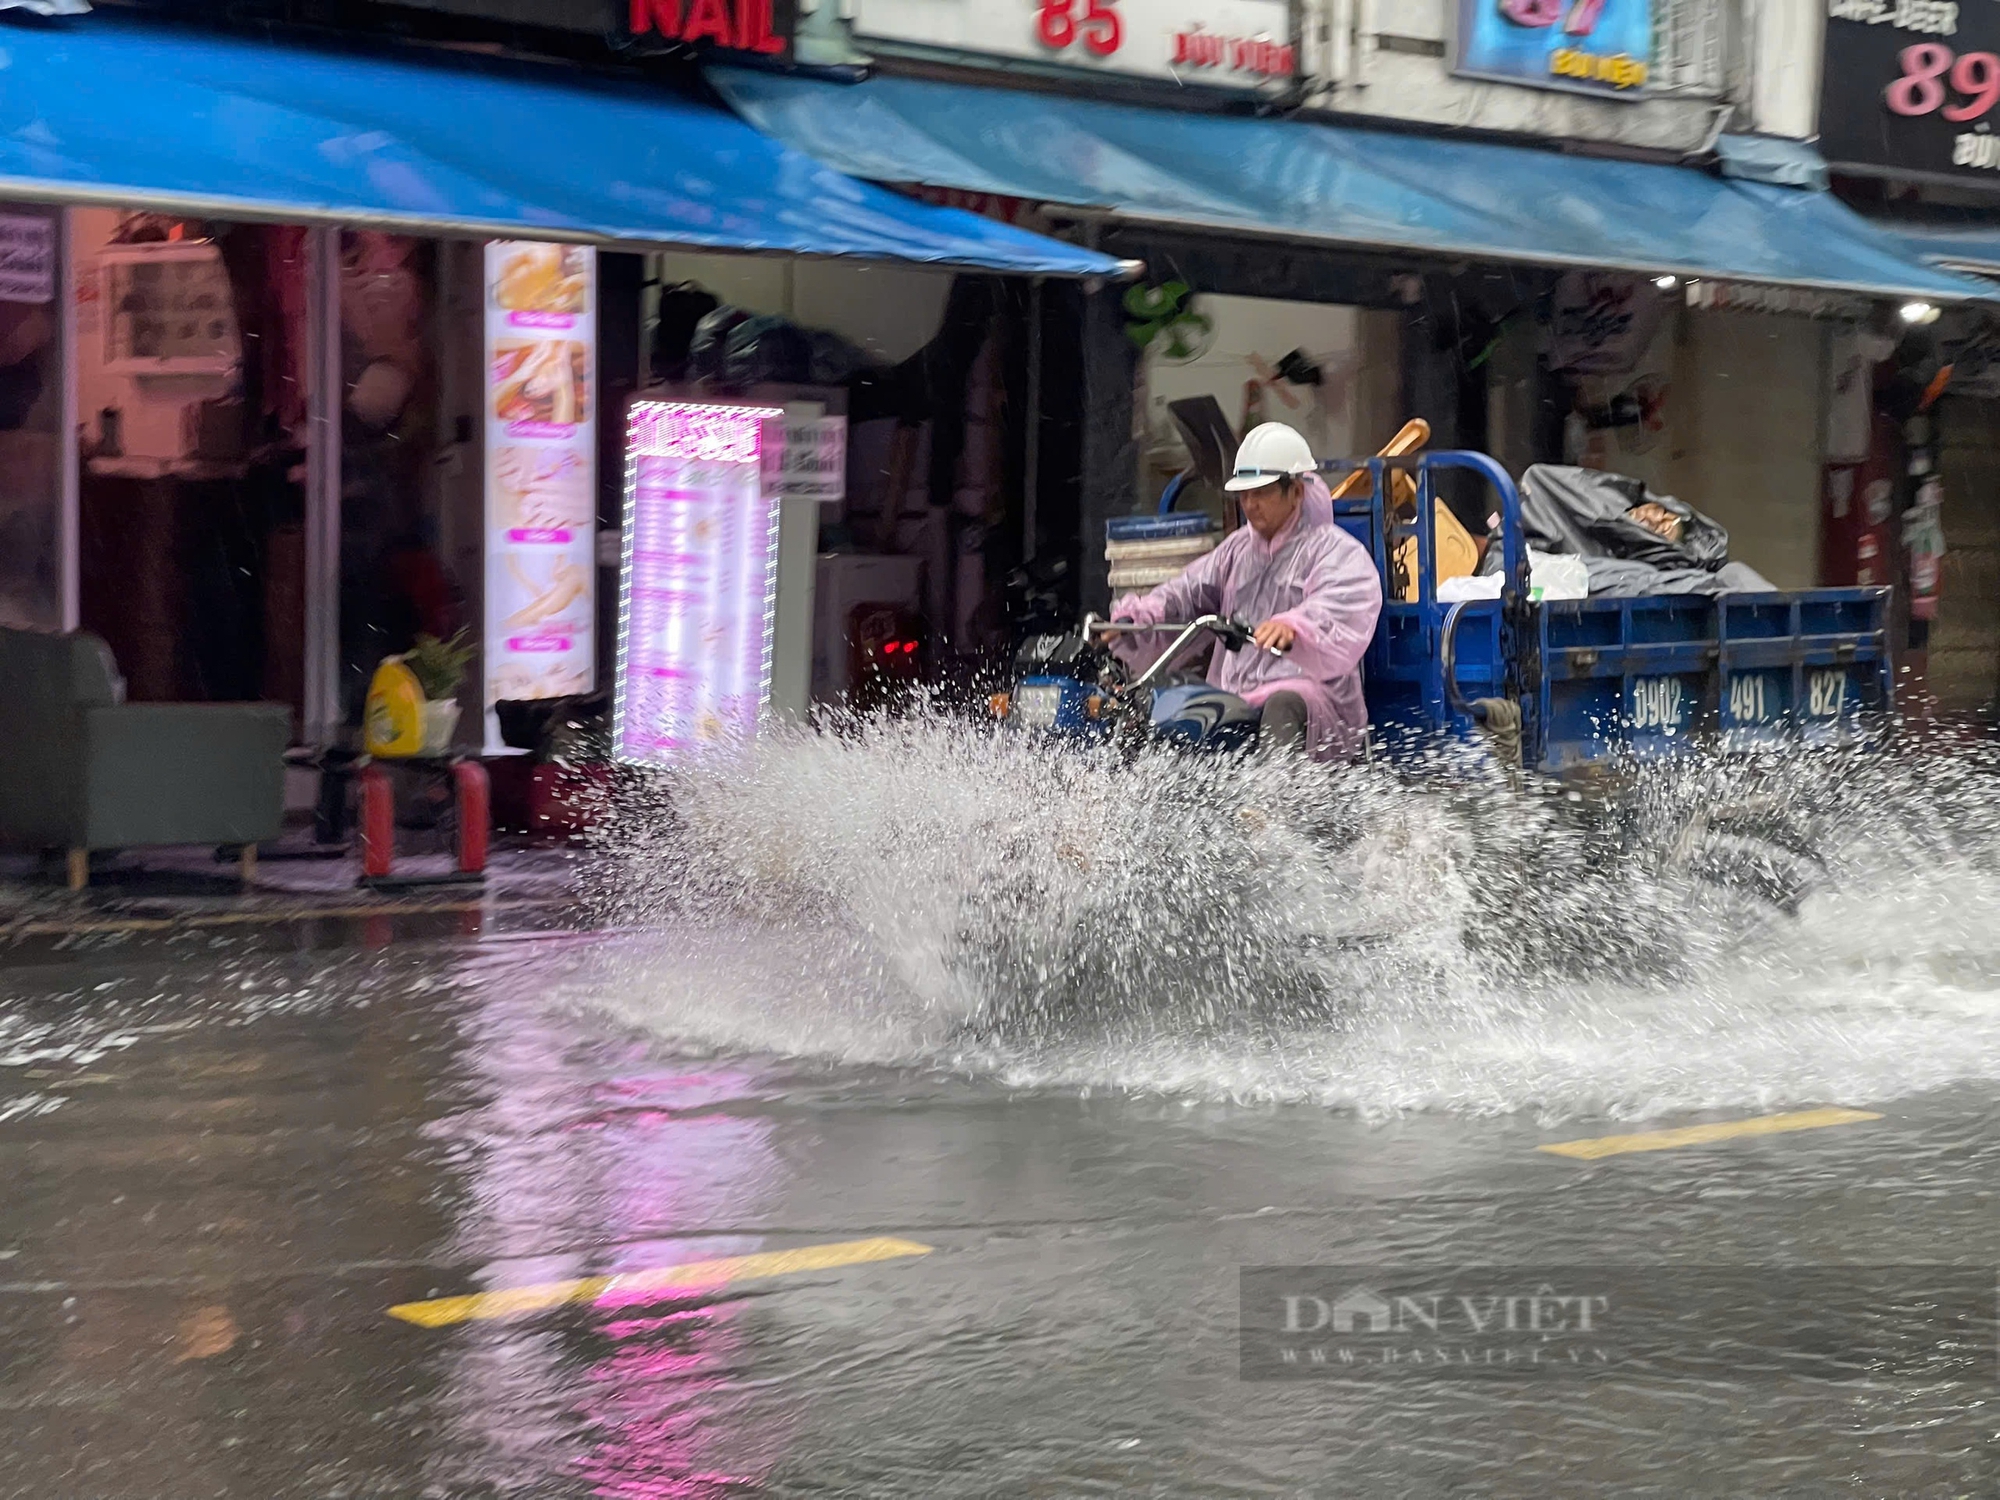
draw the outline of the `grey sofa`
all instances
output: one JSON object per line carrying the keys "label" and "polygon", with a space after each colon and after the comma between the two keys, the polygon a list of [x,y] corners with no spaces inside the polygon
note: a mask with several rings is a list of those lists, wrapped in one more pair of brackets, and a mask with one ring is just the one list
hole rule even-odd
{"label": "grey sofa", "polygon": [[278,704],[127,704],[109,649],[97,636],[0,629],[0,707],[8,718],[0,733],[0,837],[15,845],[67,851],[70,887],[86,885],[92,850],[183,844],[242,845],[246,880],[253,874],[256,844],[277,837],[283,826],[284,755],[290,736],[290,709]]}

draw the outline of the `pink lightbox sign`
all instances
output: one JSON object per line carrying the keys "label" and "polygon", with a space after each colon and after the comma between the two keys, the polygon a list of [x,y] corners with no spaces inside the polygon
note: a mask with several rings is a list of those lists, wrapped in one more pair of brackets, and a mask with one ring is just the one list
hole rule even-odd
{"label": "pink lightbox sign", "polygon": [[753,736],[769,693],[780,509],[765,483],[766,443],[780,441],[771,423],[783,417],[779,409],[692,403],[636,402],[629,415],[616,700],[616,753],[625,761],[661,764]]}

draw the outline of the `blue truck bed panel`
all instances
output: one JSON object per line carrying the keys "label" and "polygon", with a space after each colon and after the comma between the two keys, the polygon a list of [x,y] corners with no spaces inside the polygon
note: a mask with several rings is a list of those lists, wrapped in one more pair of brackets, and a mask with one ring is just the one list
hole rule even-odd
{"label": "blue truck bed panel", "polygon": [[[1334,502],[1335,520],[1368,551],[1384,584],[1385,607],[1364,664],[1366,694],[1377,743],[1392,760],[1420,754],[1440,739],[1473,739],[1484,700],[1509,699],[1520,705],[1524,767],[1553,774],[1627,757],[1657,760],[1708,746],[1735,753],[1799,746],[1875,749],[1886,739],[1893,703],[1893,654],[1889,639],[1891,589],[1865,588],[1541,602],[1530,599],[1531,572],[1518,492],[1510,475],[1488,455],[1444,450],[1410,458],[1333,461],[1321,465],[1330,482],[1365,471],[1369,485]],[[1502,598],[1448,604],[1437,602],[1433,581],[1435,479],[1443,471],[1471,472],[1482,479],[1499,503]],[[1392,557],[1414,534],[1418,598],[1396,598]],[[1392,517],[1384,500],[1398,471],[1414,477],[1417,503],[1401,517]],[[1065,700],[1050,715],[1080,723],[1082,699]]]}
{"label": "blue truck bed panel", "polygon": [[1882,733],[1892,687],[1887,639],[1888,588],[1544,603],[1540,608],[1540,766],[1553,772],[1591,764],[1628,751],[1640,760],[1678,755],[1704,744],[1735,753],[1801,744],[1872,749]]}
{"label": "blue truck bed panel", "polygon": [[[1888,587],[1530,603],[1518,498],[1510,478],[1483,454],[1435,453],[1410,461],[1326,465],[1332,473],[1370,469],[1372,493],[1338,502],[1336,518],[1371,552],[1391,596],[1389,562],[1396,540],[1416,530],[1421,560],[1419,600],[1388,603],[1366,661],[1366,693],[1378,737],[1392,758],[1442,735],[1465,739],[1475,731],[1467,700],[1514,697],[1522,706],[1524,763],[1552,774],[1628,755],[1643,759],[1681,755],[1703,745],[1741,753],[1797,745],[1873,749],[1882,744],[1893,700]],[[1483,475],[1501,503],[1507,599],[1440,605],[1429,581],[1434,470],[1469,469]],[[1382,499],[1393,467],[1415,472],[1419,494],[1412,519],[1389,523]]]}

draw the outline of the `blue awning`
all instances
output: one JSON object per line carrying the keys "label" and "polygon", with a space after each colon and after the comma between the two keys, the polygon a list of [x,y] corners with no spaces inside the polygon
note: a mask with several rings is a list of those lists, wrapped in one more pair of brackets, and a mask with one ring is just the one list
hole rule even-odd
{"label": "blue awning", "polygon": [[716,68],[709,75],[729,102],[758,127],[842,170],[875,181],[946,186],[1104,212],[1127,222],[1206,227],[1230,233],[1483,260],[1699,276],[1947,303],[1984,297],[1988,288],[1929,266],[1828,194],[1725,178],[1690,169],[1303,121],[1180,112],[887,76],[856,85]]}
{"label": "blue awning", "polygon": [[1883,229],[1895,233],[1913,254],[1936,265],[1986,276],[2000,276],[2000,224],[1900,222],[1878,221]]}
{"label": "blue awning", "polygon": [[1782,137],[1724,132],[1717,138],[1715,148],[1719,170],[1724,177],[1815,191],[1830,189],[1830,168],[1813,144]]}
{"label": "blue awning", "polygon": [[336,52],[148,24],[101,11],[73,22],[0,25],[0,198],[153,206],[190,213],[576,241],[632,248],[663,245],[863,258],[1055,275],[1116,275],[1116,261],[963,211],[930,206],[847,176],[760,133],[726,111],[676,97],[659,86],[528,64]]}

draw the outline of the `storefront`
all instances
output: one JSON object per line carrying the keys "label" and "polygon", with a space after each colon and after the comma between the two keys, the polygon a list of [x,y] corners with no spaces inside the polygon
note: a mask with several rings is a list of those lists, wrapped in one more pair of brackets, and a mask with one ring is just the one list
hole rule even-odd
{"label": "storefront", "polygon": [[1635,476],[1654,490],[1686,499],[1729,531],[1731,556],[1781,588],[1810,588],[1826,582],[1884,582],[1884,578],[1828,578],[1822,570],[1829,524],[1821,509],[1827,464],[1851,462],[1850,415],[1839,394],[1840,372],[1857,340],[1894,311],[1856,294],[1713,280],[1566,273],[1548,294],[1543,321],[1507,331],[1493,355],[1491,446],[1514,469],[1536,461],[1566,462]]}
{"label": "storefront", "polygon": [[[2000,349],[1991,312],[1945,313],[1878,349],[1865,375],[1873,437],[1858,459],[1881,502],[1855,505],[1829,551],[1828,567],[1886,566],[1911,594],[1913,661],[1921,670],[1923,697],[1948,713],[1991,709],[2000,693]],[[1838,195],[1903,240],[1910,252],[1943,269],[1992,280],[2000,273],[2000,140],[1991,133],[2000,75],[2000,17],[1985,6],[1833,7],[1826,25],[1819,140]]]}
{"label": "storefront", "polygon": [[[1085,380],[1137,385],[1136,421],[1102,445],[1109,458],[1091,477],[1085,537],[1101,537],[1108,517],[1149,506],[1188,452],[1162,411],[1181,395],[1211,395],[1232,428],[1263,416],[1292,418],[1336,451],[1373,451],[1409,417],[1426,419],[1435,445],[1491,449],[1517,471],[1531,461],[1570,461],[1625,468],[1714,514],[1739,537],[1741,557],[1783,587],[1815,584],[1827,425],[1834,415],[1835,353],[1846,338],[1905,307],[1917,321],[1984,296],[1983,286],[1932,266],[1829,194],[1728,172],[1217,110],[1171,110],[885,73],[855,85],[716,67],[716,87],[749,121],[853,175],[1026,201],[1084,244],[1147,265],[1146,284],[1093,310]],[[1086,549],[1087,578],[1101,601],[1107,574]],[[1480,525],[1477,496],[1453,497],[1469,527]]]}
{"label": "storefront", "polygon": [[706,383],[741,387],[778,407],[808,401],[844,420],[846,452],[836,472],[808,476],[819,500],[813,644],[806,697],[823,706],[863,687],[970,686],[1010,650],[1023,565],[1070,552],[1075,534],[1076,408],[1040,377],[1062,360],[1064,312],[1085,293],[1056,279],[998,278],[924,267],[781,261],[672,250],[648,259],[647,361],[665,398],[684,401]]}
{"label": "storefront", "polygon": [[[0,218],[0,435],[9,452],[7,623],[96,630],[110,639],[135,699],[267,698],[294,704],[302,741],[325,745],[352,730],[369,670],[416,635],[466,628],[479,650],[463,694],[462,743],[491,738],[493,703],[600,691],[617,656],[630,394],[649,383],[647,318],[657,319],[662,252],[706,254],[735,275],[754,265],[842,289],[873,276],[900,290],[918,280],[1106,277],[1120,271],[1111,258],[852,180],[659,83],[540,62],[405,49],[306,46],[101,14],[9,32],[0,189],[18,204]],[[759,490],[806,560],[779,595],[760,596],[760,696],[789,670],[802,707],[811,641],[813,537],[829,488],[779,474]],[[809,449],[814,429],[785,402],[786,424],[761,450],[774,458],[787,434]]]}

